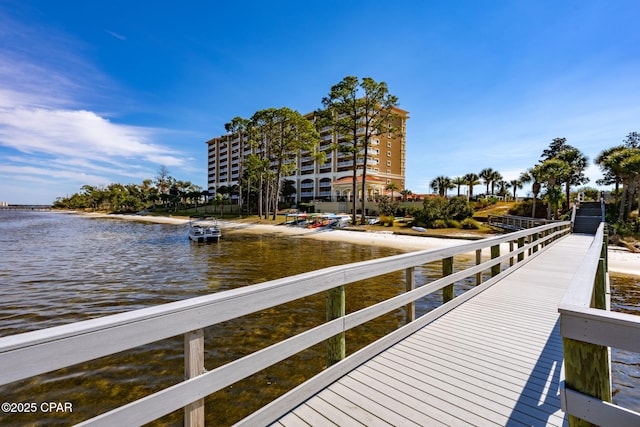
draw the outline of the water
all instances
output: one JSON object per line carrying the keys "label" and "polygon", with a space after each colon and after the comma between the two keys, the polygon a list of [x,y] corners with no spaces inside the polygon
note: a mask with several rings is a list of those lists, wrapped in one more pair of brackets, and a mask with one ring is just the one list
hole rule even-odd
{"label": "water", "polygon": [[[342,243],[223,231],[223,241],[217,244],[199,245],[188,242],[186,226],[132,222],[84,217],[50,212],[0,211],[0,336],[35,330],[217,292],[329,266],[393,255],[397,250]],[[13,402],[72,402],[73,413],[0,414],[0,425],[70,425],[135,400],[183,380],[182,337],[175,337],[125,352],[0,387],[1,400]],[[205,330],[206,368],[211,369],[323,322],[325,314],[325,296],[321,294],[213,327]],[[319,345],[208,397],[206,401],[207,425],[230,425],[323,369],[325,365],[324,346]],[[351,312],[404,291],[404,273],[396,273],[350,285],[347,289],[347,311]],[[635,393],[639,367],[637,355],[614,352],[615,399],[627,407],[640,410],[640,398]],[[404,311],[398,310],[347,333],[347,352],[352,352],[405,323]],[[638,278],[612,276],[612,286],[616,295],[636,295],[615,300],[614,307],[638,311]],[[440,262],[416,270],[417,286],[440,275]],[[442,295],[436,293],[417,304],[418,316],[439,304]],[[182,412],[178,411],[157,421],[154,425],[182,425]],[[456,269],[473,264],[473,259],[456,257]],[[456,294],[472,287],[473,279],[456,285]]]}
{"label": "water", "polygon": [[[612,390],[614,402],[624,407],[640,413],[640,397],[638,391],[640,387],[640,358],[638,354],[622,350],[612,349]],[[637,315],[640,314],[640,277],[615,274],[611,274],[610,280],[611,286],[611,310]]]}
{"label": "water", "polygon": [[[399,251],[351,244],[242,233],[227,233],[219,244],[199,245],[188,242],[186,226],[132,222],[45,212],[0,211],[0,336],[35,330],[222,291],[329,266],[392,255]],[[183,377],[182,337],[176,337],[132,350],[1,387],[0,394],[10,402],[55,401],[73,403],[74,413],[0,415],[0,425],[69,425],[135,400],[181,381]],[[323,322],[325,314],[325,296],[322,294],[206,329],[206,367],[210,369]],[[207,425],[229,425],[325,368],[324,346],[318,346],[207,398]],[[347,291],[347,308],[350,312],[401,292],[404,288],[403,273],[398,273],[350,285]],[[404,323],[404,312],[397,310],[347,334],[347,350],[351,353]],[[183,414],[179,411],[155,423],[159,425],[180,425]],[[423,312],[435,303],[434,296],[418,308]],[[439,266],[426,266],[420,273],[427,275],[430,269],[438,270]]]}

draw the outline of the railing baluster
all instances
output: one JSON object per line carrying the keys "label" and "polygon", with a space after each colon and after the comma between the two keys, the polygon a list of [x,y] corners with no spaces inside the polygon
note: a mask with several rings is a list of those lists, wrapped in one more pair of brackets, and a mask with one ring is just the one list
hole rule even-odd
{"label": "railing baluster", "polygon": [[[453,257],[442,258],[442,277],[447,276],[453,274]],[[443,304],[454,299],[454,285],[450,284],[443,288]]]}
{"label": "railing baluster", "polygon": [[[481,264],[482,260],[482,251],[483,250],[480,249],[476,250],[476,265],[477,265]],[[482,282],[482,272],[479,272],[475,274],[476,280],[476,285],[480,285]]]}
{"label": "railing baluster", "polygon": [[[415,279],[414,275],[415,267],[410,267],[405,270],[405,277],[406,291],[408,292],[415,289]],[[415,302],[413,301],[406,305],[406,322],[409,323],[415,320]]]}
{"label": "railing baluster", "polygon": [[[338,287],[331,289],[326,292],[327,297],[326,312],[326,320],[330,321],[344,316],[346,312],[345,291],[344,286],[338,286]],[[327,347],[326,351],[327,355],[327,366],[330,366],[338,362],[346,357],[346,352],[345,331],[343,331],[338,334],[328,339],[327,340]]]}
{"label": "railing baluster", "polygon": [[[524,246],[525,242],[525,238],[523,237],[522,237],[518,239],[518,248],[522,248]],[[524,260],[524,251],[523,251],[519,253],[517,258],[519,262]]]}
{"label": "railing baluster", "polygon": [[[513,253],[514,249],[514,241],[510,241],[509,244],[509,249],[510,253]],[[509,265],[512,266],[514,265],[514,259],[512,256],[509,261]]]}
{"label": "railing baluster", "polygon": [[[500,256],[500,245],[494,245],[496,246],[491,246],[491,257],[492,259],[496,258]],[[500,263],[496,263],[498,264],[492,266],[491,269],[491,273],[492,277],[493,277],[499,274],[501,270],[501,266]]]}
{"label": "railing baluster", "polygon": [[[204,329],[199,329],[184,334],[184,364],[185,378],[188,379],[201,375],[205,372],[204,363]],[[200,399],[184,407],[184,427],[204,427],[205,424],[204,399]]]}

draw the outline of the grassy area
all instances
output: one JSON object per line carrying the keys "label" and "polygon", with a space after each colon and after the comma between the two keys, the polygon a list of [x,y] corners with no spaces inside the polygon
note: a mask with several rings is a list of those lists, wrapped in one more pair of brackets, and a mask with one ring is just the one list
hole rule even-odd
{"label": "grassy area", "polygon": [[508,214],[510,209],[511,209],[515,206],[516,202],[497,202],[497,203],[490,205],[486,208],[475,211],[474,218],[479,219],[486,219],[490,215],[504,215]]}

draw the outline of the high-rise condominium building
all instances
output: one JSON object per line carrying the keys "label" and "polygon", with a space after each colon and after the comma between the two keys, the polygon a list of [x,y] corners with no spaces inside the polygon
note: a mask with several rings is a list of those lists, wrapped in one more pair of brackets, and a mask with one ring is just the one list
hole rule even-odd
{"label": "high-rise condominium building", "polygon": [[[292,181],[296,191],[295,198],[296,202],[309,202],[314,200],[331,201],[351,201],[353,177],[353,158],[351,154],[341,153],[336,147],[341,143],[349,144],[349,138],[333,134],[331,127],[320,128],[320,139],[319,150],[326,152],[326,160],[322,165],[309,154],[304,152],[296,157],[297,168],[293,175],[282,178]],[[372,137],[367,156],[366,190],[365,199],[370,201],[375,194],[383,194],[388,184],[395,183],[399,190],[403,190],[405,183],[406,143],[406,122],[409,118],[408,112],[394,107],[395,118],[392,126],[397,131],[377,134]],[[210,194],[215,194],[219,188],[238,185],[241,178],[244,158],[255,151],[238,134],[229,134],[213,138],[206,142],[208,146],[208,189]],[[364,159],[358,161],[358,188],[361,188]],[[310,120],[314,120],[314,114],[305,115]],[[357,194],[359,200],[363,194]]]}

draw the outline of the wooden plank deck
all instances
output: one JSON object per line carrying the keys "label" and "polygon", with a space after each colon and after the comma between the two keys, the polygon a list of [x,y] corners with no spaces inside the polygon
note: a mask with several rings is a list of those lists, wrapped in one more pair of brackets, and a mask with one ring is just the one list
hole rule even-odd
{"label": "wooden plank deck", "polygon": [[594,236],[573,234],[561,240],[490,288],[364,363],[279,419],[274,426],[387,426],[455,426],[466,425],[489,426],[566,426],[565,416],[560,410],[559,383],[563,352],[559,328],[558,305]]}

